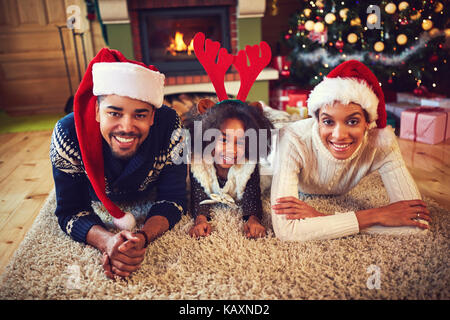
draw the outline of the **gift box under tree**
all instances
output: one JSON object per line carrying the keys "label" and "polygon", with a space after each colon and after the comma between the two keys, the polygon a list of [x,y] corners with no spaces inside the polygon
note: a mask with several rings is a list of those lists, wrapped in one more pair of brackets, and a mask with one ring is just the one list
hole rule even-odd
{"label": "gift box under tree", "polygon": [[416,141],[429,144],[437,144],[450,138],[450,109],[427,107],[419,107],[406,110],[401,113],[400,138]]}
{"label": "gift box under tree", "polygon": [[386,111],[390,112],[396,117],[400,120],[402,112],[411,109],[421,106],[410,102],[388,102],[390,103],[386,103]]}
{"label": "gift box under tree", "polygon": [[287,107],[306,107],[307,103],[307,99],[310,91],[308,90],[302,89],[294,85],[281,85],[272,89],[270,95],[270,106],[275,109],[286,111]]}
{"label": "gift box under tree", "polygon": [[398,92],[397,95],[397,103],[405,103],[414,104],[420,106],[439,107],[446,108],[450,108],[450,99],[442,95],[432,94],[427,95],[429,96],[418,96],[412,93],[404,92]]}

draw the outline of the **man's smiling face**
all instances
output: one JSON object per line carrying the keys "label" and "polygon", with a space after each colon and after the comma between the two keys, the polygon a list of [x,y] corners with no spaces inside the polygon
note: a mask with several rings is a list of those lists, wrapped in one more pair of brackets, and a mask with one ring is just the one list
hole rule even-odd
{"label": "man's smiling face", "polygon": [[139,147],[148,136],[150,128],[153,123],[155,108],[151,105],[145,102],[127,97],[115,95],[107,95],[101,97],[96,107],[96,119],[100,126],[100,130],[103,137],[110,147],[114,156],[121,159],[130,159],[137,151]]}

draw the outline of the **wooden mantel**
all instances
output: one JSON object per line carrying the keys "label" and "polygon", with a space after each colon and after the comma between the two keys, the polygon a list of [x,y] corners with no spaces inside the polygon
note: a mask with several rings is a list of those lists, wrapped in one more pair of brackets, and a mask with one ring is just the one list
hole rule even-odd
{"label": "wooden mantel", "polygon": [[[104,24],[115,24],[130,23],[130,18],[128,12],[127,0],[99,0],[99,10]],[[266,0],[238,0],[237,11],[237,18],[248,18],[263,17],[265,12],[266,4]],[[163,0],[164,1],[150,1],[154,4],[160,2],[165,3],[166,7],[168,2]],[[212,1],[216,5],[220,5],[220,1]],[[148,2],[141,0],[135,2],[143,3]],[[208,1],[196,1],[204,3]]]}

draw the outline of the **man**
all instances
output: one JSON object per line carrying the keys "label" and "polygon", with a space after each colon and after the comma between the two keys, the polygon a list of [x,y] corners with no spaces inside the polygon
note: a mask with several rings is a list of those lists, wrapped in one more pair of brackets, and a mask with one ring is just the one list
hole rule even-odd
{"label": "man", "polygon": [[[176,163],[182,149],[181,128],[180,120],[175,111],[162,105],[163,97],[164,76],[154,67],[128,60],[117,50],[102,49],[90,64],[74,98],[74,112],[61,119],[56,125],[53,133],[50,153],[53,169],[57,202],[56,215],[61,229],[75,240],[98,248],[103,254],[103,267],[108,277],[126,277],[139,268],[144,258],[146,245],[174,226],[180,219],[186,208],[186,165]],[[115,204],[125,201],[148,199],[149,192],[156,187],[158,196],[147,214],[142,230],[131,233],[136,223],[133,214],[124,212]],[[91,200],[100,200],[112,216],[115,226],[123,230],[116,234],[109,231],[100,217],[93,212]]]}

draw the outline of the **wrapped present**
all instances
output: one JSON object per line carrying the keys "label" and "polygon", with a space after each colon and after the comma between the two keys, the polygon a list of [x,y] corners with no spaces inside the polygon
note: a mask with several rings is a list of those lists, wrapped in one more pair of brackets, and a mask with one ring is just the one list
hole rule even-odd
{"label": "wrapped present", "polygon": [[436,144],[446,140],[446,139],[450,138],[450,109],[427,107],[419,107],[407,110],[402,112],[401,116],[400,131],[400,138],[416,141],[429,144]]}
{"label": "wrapped present", "polygon": [[286,90],[285,90],[281,88],[276,88],[272,90],[271,91],[269,100],[271,101],[269,103],[272,108],[279,110],[285,110],[289,100]]}
{"label": "wrapped present", "polygon": [[270,96],[270,105],[272,108],[285,111],[287,106],[293,107],[297,107],[299,101],[302,101],[302,106],[306,106],[306,102],[309,94],[309,90],[301,89],[296,86],[290,85],[282,86],[271,89]]}
{"label": "wrapped present", "polygon": [[308,113],[307,104],[308,94],[306,93],[299,93],[295,92],[293,93],[289,93],[289,100],[285,110],[290,114],[299,114],[302,119],[306,118],[308,117]]}
{"label": "wrapped present", "polygon": [[442,108],[450,108],[450,98],[440,97],[436,97],[434,98],[423,98],[421,101],[421,106],[441,107]]}
{"label": "wrapped present", "polygon": [[297,108],[306,107],[307,105],[308,93],[301,93],[296,92],[292,93],[289,93],[288,96],[289,97],[288,104],[291,107],[299,107]]}
{"label": "wrapped present", "polygon": [[411,93],[402,93],[397,93],[397,103],[408,103],[417,105],[422,106],[428,106],[435,107],[450,108],[450,98],[446,98],[444,95],[431,94],[427,96],[418,96]]}
{"label": "wrapped present", "polygon": [[286,108],[286,112],[292,115],[293,114],[298,114],[302,120],[303,119],[308,118],[308,109],[305,107],[290,107],[289,104]]}
{"label": "wrapped present", "polygon": [[416,104],[405,102],[390,102],[385,104],[386,108],[386,111],[388,111],[392,113],[396,118],[400,119],[401,117],[402,112],[406,110],[418,107],[418,105]]}

